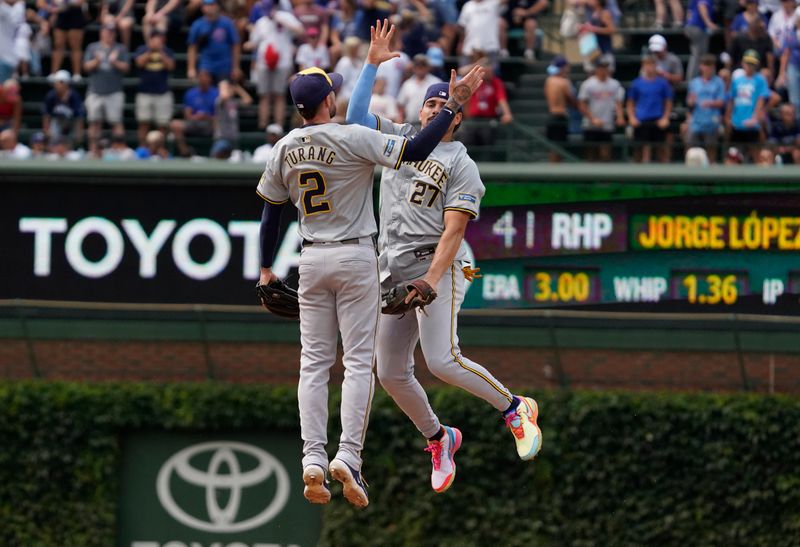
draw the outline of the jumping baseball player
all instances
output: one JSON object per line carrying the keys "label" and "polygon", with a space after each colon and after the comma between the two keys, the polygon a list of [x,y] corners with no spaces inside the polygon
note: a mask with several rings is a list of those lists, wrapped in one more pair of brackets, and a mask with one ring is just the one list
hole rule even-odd
{"label": "jumping baseball player", "polygon": [[[376,163],[394,170],[404,161],[423,161],[447,131],[458,110],[480,85],[481,73],[476,70],[451,90],[453,96],[428,127],[414,138],[385,134],[359,126],[345,126],[330,122],[336,110],[336,92],[342,83],[341,75],[313,67],[300,72],[290,84],[290,94],[305,123],[277,142],[256,190],[265,201],[261,227],[261,270],[259,284],[267,285],[277,279],[271,268],[279,233],[280,211],[289,200],[298,210],[302,249],[299,262],[299,315],[302,348],[298,392],[303,454],[304,496],[313,503],[327,503],[330,499],[325,472],[343,484],[343,494],[351,504],[364,508],[369,500],[361,472],[361,455],[374,388],[373,363],[380,294],[377,259],[374,238],[377,231],[372,206],[373,173]],[[326,451],[327,409],[329,369],[335,363],[337,334],[341,333],[345,371],[341,408],[342,433],[337,454],[329,465]]]}
{"label": "jumping baseball player", "polygon": [[[456,471],[454,455],[461,445],[462,435],[458,429],[440,423],[414,373],[414,349],[419,341],[428,366],[434,375],[483,399],[500,411],[514,437],[519,457],[524,460],[533,459],[541,448],[541,432],[537,424],[538,406],[532,398],[514,395],[485,368],[461,355],[457,331],[457,315],[465,295],[465,277],[470,277],[476,272],[463,264],[466,254],[463,238],[467,222],[478,217],[480,203],[485,191],[476,165],[462,144],[451,139],[464,116],[459,110],[441,142],[425,161],[402,161],[399,170],[383,169],[380,200],[379,266],[383,291],[399,285],[408,286],[409,280],[418,286],[433,288],[435,298],[424,309],[401,316],[383,314],[379,321],[377,352],[378,376],[382,385],[427,439],[433,466],[430,483],[436,492],[445,492],[453,482]],[[398,125],[367,112],[377,66],[395,55],[388,49],[391,32],[386,33],[379,27],[372,37],[366,60],[349,105],[346,121],[378,129],[385,134],[410,136],[415,131],[410,124]],[[447,85],[435,84],[428,88],[419,117],[424,132],[450,97]],[[419,292],[415,287],[406,299],[406,303]]]}

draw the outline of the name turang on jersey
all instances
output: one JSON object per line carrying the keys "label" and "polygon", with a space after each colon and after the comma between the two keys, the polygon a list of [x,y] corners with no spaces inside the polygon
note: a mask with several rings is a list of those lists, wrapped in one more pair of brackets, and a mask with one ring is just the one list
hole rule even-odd
{"label": "name turang on jersey", "polygon": [[[427,271],[444,228],[444,213],[450,209],[464,212],[474,219],[478,217],[481,200],[485,192],[476,164],[469,157],[463,143],[455,142],[441,142],[426,160],[415,162],[403,162],[398,170],[384,169],[380,193],[379,265],[383,282],[394,283],[423,276]],[[382,118],[378,127],[382,133],[409,136],[415,131],[410,124],[394,124]],[[463,240],[455,260],[466,260],[468,256],[467,244]]]}
{"label": "name turang on jersey", "polygon": [[335,151],[323,146],[305,146],[292,149],[287,149],[283,160],[289,167],[293,167],[299,163],[309,161],[313,161],[323,163],[327,165],[332,165],[336,157]]}

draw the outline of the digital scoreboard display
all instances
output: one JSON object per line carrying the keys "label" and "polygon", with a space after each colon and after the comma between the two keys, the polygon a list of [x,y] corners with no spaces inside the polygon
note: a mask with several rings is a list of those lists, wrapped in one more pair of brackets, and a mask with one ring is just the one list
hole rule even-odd
{"label": "digital scoreboard display", "polygon": [[465,307],[607,309],[639,311],[772,313],[789,314],[800,313],[800,193],[701,195],[661,198],[483,207],[479,221],[469,223],[465,236],[483,276],[472,284],[465,301]]}

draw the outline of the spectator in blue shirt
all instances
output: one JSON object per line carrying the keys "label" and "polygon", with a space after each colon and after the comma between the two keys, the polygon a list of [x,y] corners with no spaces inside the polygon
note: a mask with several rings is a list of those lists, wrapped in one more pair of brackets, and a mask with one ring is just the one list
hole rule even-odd
{"label": "spectator in blue shirt", "polygon": [[755,161],[758,145],[761,139],[761,124],[765,103],[770,98],[770,91],[766,80],[758,71],[760,60],[758,53],[754,50],[747,50],[742,58],[743,74],[733,79],[726,112],[726,119],[731,128],[731,142],[746,148],[751,161]]}
{"label": "spectator in blue shirt", "polygon": [[[665,142],[667,129],[669,124],[673,101],[673,92],[672,87],[666,79],[658,75],[656,71],[656,60],[652,55],[648,55],[643,58],[641,75],[633,81],[629,90],[626,104],[628,119],[634,130],[634,139],[638,145],[635,151],[635,161],[649,163],[652,158],[652,145],[658,145]],[[665,162],[669,160],[670,150],[664,150],[663,143],[659,148],[659,160]]]}
{"label": "spectator in blue shirt", "polygon": [[174,135],[180,155],[186,157],[192,155],[192,149],[186,144],[185,135],[194,136],[211,137],[214,132],[215,105],[219,94],[217,87],[213,86],[212,75],[206,70],[201,70],[198,75],[198,86],[188,90],[184,97],[184,120],[173,120],[170,124],[170,128]]}
{"label": "spectator in blue shirt", "polygon": [[695,77],[698,69],[700,58],[708,52],[710,35],[714,33],[718,27],[713,21],[713,4],[712,0],[690,0],[689,11],[684,32],[690,43],[690,50],[691,56],[688,64],[686,77],[688,81]]}
{"label": "spectator in blue shirt", "polygon": [[216,0],[203,0],[203,16],[195,21],[191,26],[188,38],[187,75],[188,79],[196,79],[198,68],[206,70],[217,80],[233,78],[238,81],[241,77],[240,63],[239,34],[232,20],[220,14],[220,7]]}
{"label": "spectator in blue shirt", "polygon": [[151,124],[165,132],[172,118],[173,110],[173,95],[169,88],[168,77],[175,67],[174,53],[170,49],[165,47],[165,39],[164,32],[155,26],[151,31],[147,44],[139,47],[134,54],[134,61],[139,70],[140,81],[136,98],[136,107],[135,112],[138,125],[138,136],[139,146],[144,145],[147,133],[151,128]]}
{"label": "spectator in blue shirt", "polygon": [[687,100],[687,105],[691,110],[691,118],[689,122],[688,140],[688,147],[704,147],[712,163],[717,158],[717,149],[722,121],[722,110],[725,106],[726,93],[724,81],[715,74],[716,66],[716,60],[714,55],[708,54],[701,57],[700,68],[700,75],[692,80],[689,85]]}

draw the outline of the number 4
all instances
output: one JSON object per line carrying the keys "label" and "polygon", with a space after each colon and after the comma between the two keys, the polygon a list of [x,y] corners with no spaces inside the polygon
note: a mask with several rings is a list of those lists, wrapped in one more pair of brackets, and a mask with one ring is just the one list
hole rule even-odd
{"label": "number 4", "polygon": [[513,240],[518,230],[514,226],[513,222],[514,218],[512,211],[508,210],[500,216],[500,218],[493,224],[492,231],[493,235],[499,236],[504,238],[504,245],[507,249],[513,247]]}

